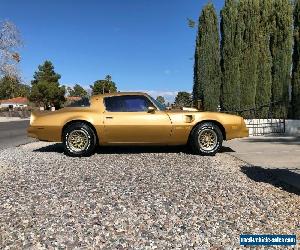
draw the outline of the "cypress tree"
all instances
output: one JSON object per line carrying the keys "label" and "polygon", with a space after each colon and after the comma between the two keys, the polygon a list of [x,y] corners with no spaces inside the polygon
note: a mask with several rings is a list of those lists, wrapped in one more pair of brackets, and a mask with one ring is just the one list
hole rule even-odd
{"label": "cypress tree", "polygon": [[[192,94],[193,98],[193,104],[198,108],[200,108],[198,102],[202,100],[203,100],[203,90],[200,89],[199,78],[199,73],[200,75],[199,68],[199,62],[198,58],[199,52],[199,39],[197,34],[196,42],[194,58],[194,73],[193,86],[193,90]],[[202,105],[200,105],[201,107],[202,109]]]}
{"label": "cypress tree", "polygon": [[[241,93],[240,97],[241,101],[241,109],[243,110],[250,109],[255,107],[255,102],[257,81],[258,71],[257,73],[258,55],[258,38],[259,16],[259,0],[241,0],[239,6],[239,23],[238,21],[240,27],[239,31],[242,35],[241,48],[241,54],[239,68],[240,66],[240,75]],[[244,117],[252,117],[251,111],[243,112]]]}
{"label": "cypress tree", "polygon": [[199,18],[198,34],[197,38],[195,56],[195,70],[196,74],[194,76],[195,81],[193,91],[194,101],[196,97],[197,98],[202,98],[201,101],[202,101],[204,110],[216,111],[220,102],[220,88],[221,78],[220,57],[219,36],[218,27],[218,23],[217,16],[213,4],[209,3],[203,9]]}
{"label": "cypress tree", "polygon": [[260,106],[268,105],[271,101],[271,93],[272,77],[271,73],[272,67],[272,60],[270,48],[270,38],[271,24],[270,26],[271,21],[272,1],[260,0],[260,18],[258,34],[259,34],[258,39],[258,60],[257,67],[258,77],[257,81],[255,101],[255,105],[257,109],[256,118],[267,118],[269,111],[269,107],[262,107]]}
{"label": "cypress tree", "polygon": [[229,111],[240,110],[240,81],[239,62],[241,39],[241,32],[239,32],[238,17],[238,2],[235,0],[226,0],[225,5],[221,12],[221,38],[222,36],[221,46],[222,60],[221,58],[222,71],[223,75],[221,89],[221,102],[222,110]]}
{"label": "cypress tree", "polygon": [[293,66],[292,85],[292,98],[293,118],[296,119],[300,119],[300,32],[300,0],[296,0],[295,4],[294,13],[294,41],[293,62]]}
{"label": "cypress tree", "polygon": [[273,30],[270,41],[271,51],[273,61],[272,68],[272,102],[275,103],[279,102],[279,104],[274,104],[272,108],[272,113],[274,117],[278,118],[287,116],[287,111],[289,99],[290,73],[291,69],[292,57],[292,25],[293,21],[292,12],[292,5],[290,0],[274,0],[273,15]]}

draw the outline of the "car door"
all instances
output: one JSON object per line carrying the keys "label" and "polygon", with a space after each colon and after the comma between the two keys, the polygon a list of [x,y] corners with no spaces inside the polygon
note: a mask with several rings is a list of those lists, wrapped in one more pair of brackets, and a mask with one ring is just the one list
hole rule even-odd
{"label": "car door", "polygon": [[105,108],[104,115],[104,137],[106,143],[111,144],[164,144],[169,142],[171,133],[171,121],[167,113],[157,109],[152,112],[148,112],[148,107],[150,106],[154,107],[154,105],[146,96],[140,95],[126,95],[124,96],[113,96],[104,98],[104,104]]}

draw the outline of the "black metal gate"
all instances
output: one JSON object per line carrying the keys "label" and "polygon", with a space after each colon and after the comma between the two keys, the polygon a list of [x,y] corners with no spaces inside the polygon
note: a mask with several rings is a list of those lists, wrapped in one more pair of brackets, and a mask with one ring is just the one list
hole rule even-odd
{"label": "black metal gate", "polygon": [[247,126],[249,129],[249,134],[253,136],[257,136],[271,134],[281,134],[285,133],[285,119],[247,119],[246,122]]}
{"label": "black metal gate", "polygon": [[[285,118],[287,115],[285,112],[285,108],[287,112],[286,102],[272,102],[268,104],[257,107],[249,109],[227,112],[243,116],[249,130],[249,134],[255,136],[265,135],[270,134],[281,134],[285,133]],[[273,112],[274,108],[280,106],[279,113],[274,114]],[[263,115],[262,114],[263,110],[268,112]],[[262,116],[264,117],[262,120]]]}

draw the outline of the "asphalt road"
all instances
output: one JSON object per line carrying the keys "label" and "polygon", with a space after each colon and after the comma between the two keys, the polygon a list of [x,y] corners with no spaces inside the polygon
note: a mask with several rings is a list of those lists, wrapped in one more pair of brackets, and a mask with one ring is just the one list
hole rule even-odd
{"label": "asphalt road", "polygon": [[29,124],[29,120],[25,120],[21,121],[5,122],[0,122],[0,150],[5,148],[12,147],[27,143],[33,141],[33,139],[27,137],[27,131],[26,131]]}

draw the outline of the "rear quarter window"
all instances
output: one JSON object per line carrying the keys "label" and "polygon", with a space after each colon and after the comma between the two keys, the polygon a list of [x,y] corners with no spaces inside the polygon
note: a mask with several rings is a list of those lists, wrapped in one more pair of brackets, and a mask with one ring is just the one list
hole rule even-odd
{"label": "rear quarter window", "polygon": [[79,100],[72,101],[67,105],[65,106],[68,107],[88,107],[90,106],[90,102],[89,98],[85,97],[84,97]]}
{"label": "rear quarter window", "polygon": [[104,100],[105,108],[107,111],[114,112],[122,112],[123,110],[123,106],[121,97],[105,97]]}

